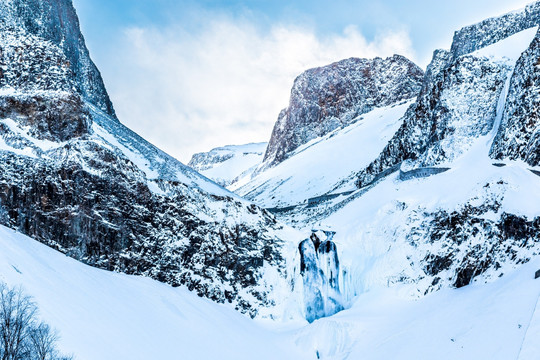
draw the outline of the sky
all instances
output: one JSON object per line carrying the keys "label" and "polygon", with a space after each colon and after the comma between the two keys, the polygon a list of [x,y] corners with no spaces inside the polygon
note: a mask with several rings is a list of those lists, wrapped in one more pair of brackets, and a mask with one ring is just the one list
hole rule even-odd
{"label": "sky", "polygon": [[294,79],[304,70],[352,57],[387,57],[396,53],[406,56],[423,68],[427,66],[435,49],[450,47],[453,33],[462,27],[525,6],[531,0],[456,0],[450,1],[404,0],[243,0],[73,0],[91,56],[101,72],[120,121],[160,148],[186,164],[194,153],[207,151],[218,146],[268,141],[280,110],[286,107]]}

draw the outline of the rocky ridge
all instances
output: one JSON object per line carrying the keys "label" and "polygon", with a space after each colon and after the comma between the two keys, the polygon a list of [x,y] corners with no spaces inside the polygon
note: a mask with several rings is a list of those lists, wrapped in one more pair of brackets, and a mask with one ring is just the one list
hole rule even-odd
{"label": "rocky ridge", "polygon": [[424,71],[403,56],[395,55],[386,59],[376,58],[371,60],[354,58],[343,60],[324,67],[307,70],[295,80],[291,93],[289,107],[281,111],[272,133],[264,158],[263,168],[274,166],[287,158],[295,149],[311,140],[325,135],[336,129],[344,127],[354,122],[358,116],[370,111],[375,107],[387,106],[416,96],[420,88]]}
{"label": "rocky ridge", "polygon": [[[7,31],[14,31],[25,36],[34,36],[47,41],[57,46],[64,55],[66,60],[65,64],[74,74],[74,85],[85,101],[91,103],[112,117],[116,118],[115,112],[106,90],[100,73],[91,59],[82,34],[80,30],[79,21],[71,0],[19,0],[7,1],[0,1],[0,25],[3,33]],[[34,69],[37,75],[38,69]]]}

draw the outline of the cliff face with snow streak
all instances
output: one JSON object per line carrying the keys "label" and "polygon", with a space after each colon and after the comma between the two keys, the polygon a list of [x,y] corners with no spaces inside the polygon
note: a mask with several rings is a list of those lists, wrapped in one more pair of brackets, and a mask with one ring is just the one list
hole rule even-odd
{"label": "cliff face with snow streak", "polygon": [[361,115],[377,107],[384,107],[416,96],[421,84],[423,73],[421,69],[403,56],[396,55],[386,59],[377,58],[373,60],[353,58],[345,60],[323,67],[307,70],[296,79],[292,88],[289,107],[281,112],[274,128],[264,159],[264,167],[273,166],[283,161],[298,147],[314,139],[351,124]]}
{"label": "cliff face with snow streak", "polygon": [[520,159],[532,166],[540,166],[540,58],[540,32],[528,48],[521,56],[516,65],[515,72],[509,85],[509,90],[500,127],[490,153],[492,157],[499,160],[508,158],[514,160]]}

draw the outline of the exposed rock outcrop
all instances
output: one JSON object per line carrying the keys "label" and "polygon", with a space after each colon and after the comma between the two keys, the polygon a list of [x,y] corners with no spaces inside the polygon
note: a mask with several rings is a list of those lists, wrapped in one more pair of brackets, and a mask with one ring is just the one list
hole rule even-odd
{"label": "exposed rock outcrop", "polygon": [[352,123],[361,115],[377,107],[387,106],[416,96],[422,83],[423,71],[404,56],[395,55],[386,59],[376,58],[371,60],[354,58],[343,60],[327,66],[308,70],[302,74],[295,80],[291,93],[289,107],[281,112],[275,125],[264,159],[264,167],[273,166],[285,160],[295,149],[311,140]]}
{"label": "exposed rock outcrop", "polygon": [[540,166],[540,32],[529,47],[518,60],[514,74],[511,80],[503,117],[496,137],[492,147],[490,155],[496,159],[508,158],[513,160],[520,159],[532,166]]}

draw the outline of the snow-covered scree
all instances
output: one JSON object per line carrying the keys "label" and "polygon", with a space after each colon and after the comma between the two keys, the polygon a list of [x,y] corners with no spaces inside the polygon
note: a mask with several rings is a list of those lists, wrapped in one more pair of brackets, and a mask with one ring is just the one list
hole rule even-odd
{"label": "snow-covered scree", "polygon": [[208,152],[202,153],[194,154],[188,165],[200,173],[219,184],[225,187],[229,187],[233,185],[241,178],[251,177],[257,166],[262,162],[267,143],[253,143],[244,145],[234,145],[216,148]]}
{"label": "snow-covered scree", "polygon": [[280,359],[465,359],[536,360],[539,352],[540,322],[540,279],[534,280],[534,272],[540,268],[540,262],[536,259],[488,285],[478,284],[455,290],[444,290],[419,300],[410,300],[405,296],[410,292],[405,284],[391,289],[376,289],[357,297],[351,308],[332,317],[318,320],[311,324],[295,322],[284,325],[271,320],[253,321],[229,308],[198,297],[184,287],[174,288],[147,278],[114,273],[89,267],[10,229],[0,226],[0,280],[11,286],[22,285],[27,293],[34,297],[40,310],[40,316],[60,332],[60,351],[74,354],[78,360],[151,359],[216,359],[231,360]]}

